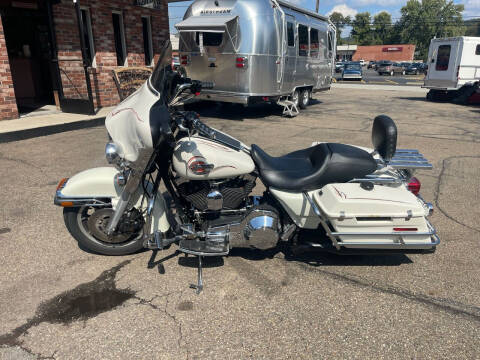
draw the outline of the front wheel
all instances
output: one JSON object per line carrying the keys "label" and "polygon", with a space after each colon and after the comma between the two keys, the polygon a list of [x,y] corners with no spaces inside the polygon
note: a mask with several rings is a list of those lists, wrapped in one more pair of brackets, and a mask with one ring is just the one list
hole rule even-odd
{"label": "front wheel", "polygon": [[111,235],[107,235],[105,231],[107,225],[113,214],[113,208],[83,207],[64,208],[64,221],[67,228],[70,233],[77,241],[80,247],[104,255],[125,255],[135,253],[143,248],[143,226],[144,222],[142,214],[135,209],[132,210],[123,215],[119,223],[117,231]]}
{"label": "front wheel", "polygon": [[301,109],[306,109],[310,102],[310,91],[307,89],[306,89],[301,92],[300,101],[299,105]]}
{"label": "front wheel", "polygon": [[297,90],[295,90],[292,95],[291,97],[291,101],[294,103],[297,108],[299,107],[300,97],[299,91]]}

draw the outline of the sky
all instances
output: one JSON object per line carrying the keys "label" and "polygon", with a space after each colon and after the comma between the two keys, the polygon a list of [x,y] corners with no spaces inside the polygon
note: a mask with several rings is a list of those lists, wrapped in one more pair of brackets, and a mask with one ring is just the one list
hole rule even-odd
{"label": "sky", "polygon": [[[349,15],[353,17],[356,13],[368,11],[373,15],[384,10],[390,13],[394,22],[400,17],[400,9],[406,4],[407,0],[320,0],[319,13],[327,15],[335,11],[342,13],[345,16]],[[176,32],[174,24],[181,21],[185,12],[192,1],[169,3],[170,30],[172,34]],[[480,0],[454,0],[455,3],[460,3],[465,5],[465,10],[463,14],[465,19],[480,17]],[[316,0],[287,0],[301,7],[315,11]],[[347,34],[341,34],[344,36]]]}

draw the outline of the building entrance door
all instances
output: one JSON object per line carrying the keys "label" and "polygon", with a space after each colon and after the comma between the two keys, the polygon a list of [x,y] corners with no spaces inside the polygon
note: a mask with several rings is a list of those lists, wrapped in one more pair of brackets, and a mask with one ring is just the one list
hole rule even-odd
{"label": "building entrance door", "polygon": [[30,9],[10,7],[2,9],[2,20],[6,44],[17,105],[20,114],[27,113],[54,103],[53,87],[51,69],[51,54],[52,50],[49,31],[48,18],[40,5],[36,5],[37,8]]}

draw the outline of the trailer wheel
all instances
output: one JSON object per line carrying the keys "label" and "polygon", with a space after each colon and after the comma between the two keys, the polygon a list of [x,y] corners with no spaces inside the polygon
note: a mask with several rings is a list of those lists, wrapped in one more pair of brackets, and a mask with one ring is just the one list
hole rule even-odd
{"label": "trailer wheel", "polygon": [[306,89],[301,92],[301,93],[299,101],[299,107],[302,109],[306,109],[309,104],[310,100],[310,90],[308,89]]}
{"label": "trailer wheel", "polygon": [[300,100],[300,95],[298,90],[295,90],[291,96],[291,100],[295,105],[298,109]]}

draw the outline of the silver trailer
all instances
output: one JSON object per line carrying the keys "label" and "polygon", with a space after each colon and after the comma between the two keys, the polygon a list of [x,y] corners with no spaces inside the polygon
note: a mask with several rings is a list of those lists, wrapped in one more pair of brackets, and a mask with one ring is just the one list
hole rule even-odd
{"label": "silver trailer", "polygon": [[214,89],[202,91],[201,99],[244,104],[248,105],[257,102],[277,102],[285,107],[285,112],[297,112],[297,105],[302,108],[308,105],[312,92],[330,89],[334,68],[336,33],[335,26],[325,17],[281,0],[198,0],[193,2],[184,15],[184,20],[175,25],[180,34],[179,48],[181,65],[185,68],[188,77],[198,80],[215,83]]}

